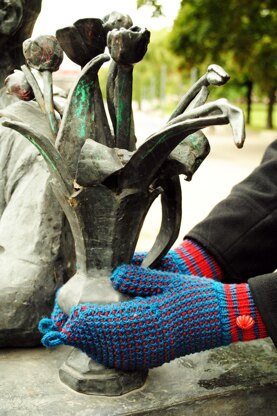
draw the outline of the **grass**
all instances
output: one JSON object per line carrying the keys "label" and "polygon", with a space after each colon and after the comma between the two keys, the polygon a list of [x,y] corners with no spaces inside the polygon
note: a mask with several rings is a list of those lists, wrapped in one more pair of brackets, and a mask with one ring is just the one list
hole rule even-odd
{"label": "grass", "polygon": [[[249,126],[255,130],[265,129],[266,127],[267,113],[267,105],[263,103],[254,103],[253,105],[252,103],[251,118],[251,122]],[[273,126],[276,130],[277,126],[277,109],[275,104],[274,108],[273,117]],[[239,106],[244,110],[245,114],[246,112],[246,106],[244,105]]]}
{"label": "grass", "polygon": [[[247,126],[254,130],[266,130],[267,110],[267,105],[263,103],[253,103],[251,113],[251,123]],[[177,104],[167,99],[163,104],[162,109],[160,103],[156,103],[156,109],[159,109],[169,116]],[[273,128],[277,130],[277,107],[276,103],[274,107],[273,118]],[[244,104],[232,102],[232,104],[236,105],[242,109],[246,116],[246,105]]]}

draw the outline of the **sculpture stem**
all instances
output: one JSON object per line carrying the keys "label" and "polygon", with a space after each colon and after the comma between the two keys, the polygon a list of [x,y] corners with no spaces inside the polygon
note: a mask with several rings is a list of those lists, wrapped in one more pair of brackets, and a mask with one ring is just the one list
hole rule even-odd
{"label": "sculpture stem", "polygon": [[[183,97],[170,117],[169,121],[173,119],[184,112],[187,108],[191,102],[201,90],[204,86],[206,88],[210,85],[224,85],[230,78],[229,74],[221,67],[217,65],[213,64],[208,67],[208,68],[206,73],[195,83],[192,86],[188,91]],[[204,95],[202,93],[202,99],[205,99],[206,92]]]}
{"label": "sculpture stem", "polygon": [[115,92],[115,83],[117,74],[118,66],[115,61],[112,61],[109,68],[107,81],[106,88],[107,104],[110,116],[111,121],[113,126],[114,132],[116,132],[116,122],[115,101],[115,96],[114,98]]}
{"label": "sculpture stem", "polygon": [[44,96],[45,108],[49,123],[51,130],[53,134],[54,138],[56,138],[58,131],[58,124],[57,119],[55,115],[54,105],[53,98],[53,87],[52,72],[45,70],[42,73],[43,82],[44,90]]}
{"label": "sculpture stem", "polygon": [[40,88],[36,79],[32,73],[29,67],[25,65],[22,65],[21,68],[28,82],[32,88],[35,98],[40,108],[43,113],[46,113],[44,98]]}
{"label": "sculpture stem", "polygon": [[111,132],[106,113],[104,106],[103,98],[102,93],[100,88],[98,76],[95,76],[95,83],[94,96],[90,98],[93,100],[94,110],[94,136],[90,137],[92,139],[97,142],[107,146],[108,147],[114,147],[114,139]]}
{"label": "sculpture stem", "polygon": [[116,147],[125,149],[130,150],[134,150],[134,141],[132,137],[132,95],[133,73],[133,65],[118,65],[117,74],[115,87],[116,115]]}
{"label": "sculpture stem", "polygon": [[173,112],[170,117],[168,121],[170,121],[176,117],[183,113],[189,104],[195,97],[203,86],[204,86],[208,87],[209,83],[207,80],[207,76],[205,73],[187,92],[182,98]]}

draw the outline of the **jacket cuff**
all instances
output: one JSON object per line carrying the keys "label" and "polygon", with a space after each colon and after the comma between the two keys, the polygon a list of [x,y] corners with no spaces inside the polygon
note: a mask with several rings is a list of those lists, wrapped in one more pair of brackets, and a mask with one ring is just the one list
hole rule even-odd
{"label": "jacket cuff", "polygon": [[268,333],[277,348],[277,273],[271,273],[263,275],[254,277],[248,280],[249,285],[256,305],[260,313]]}

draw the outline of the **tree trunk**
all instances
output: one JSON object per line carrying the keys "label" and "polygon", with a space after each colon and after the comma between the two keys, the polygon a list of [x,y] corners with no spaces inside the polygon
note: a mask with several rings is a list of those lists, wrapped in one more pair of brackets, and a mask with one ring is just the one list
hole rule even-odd
{"label": "tree trunk", "polygon": [[247,80],[245,84],[247,88],[246,96],[247,102],[246,124],[250,124],[251,120],[251,115],[252,99],[253,83],[251,80]]}
{"label": "tree trunk", "polygon": [[275,96],[276,88],[274,87],[270,90],[268,98],[267,117],[266,129],[273,129],[273,112],[275,101]]}

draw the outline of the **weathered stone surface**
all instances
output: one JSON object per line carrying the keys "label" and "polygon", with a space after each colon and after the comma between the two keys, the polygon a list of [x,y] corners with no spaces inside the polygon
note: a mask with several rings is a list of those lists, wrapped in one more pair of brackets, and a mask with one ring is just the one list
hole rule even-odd
{"label": "weathered stone surface", "polygon": [[[27,346],[39,344],[40,336],[37,330],[37,324],[41,316],[50,313],[56,289],[64,283],[64,271],[68,256],[62,256],[60,247],[70,246],[70,241],[66,243],[64,239],[70,235],[66,227],[62,230],[64,219],[62,212],[49,186],[49,174],[44,161],[37,150],[21,135],[11,130],[0,126],[0,282],[0,347],[9,346]],[[22,105],[17,98],[7,94],[3,85],[5,79],[15,68],[19,69],[23,63],[22,42],[31,35],[33,27],[41,7],[41,0],[6,0],[1,8],[0,37],[1,50],[0,55],[0,108],[9,111],[6,107],[10,104],[15,103],[13,117],[21,116],[27,122],[26,113],[22,113]],[[31,122],[34,128],[43,128],[43,124],[47,127],[47,122],[39,116]]]}
{"label": "weathered stone surface", "polygon": [[[41,8],[41,0],[5,0],[5,2],[1,1],[0,39],[1,52],[0,53],[0,87],[2,87],[5,78],[9,74],[16,68],[19,69],[21,64],[23,63],[22,42],[31,35],[34,25]],[[0,108],[3,107],[1,94],[0,96]]]}
{"label": "weathered stone surface", "polygon": [[70,350],[67,346],[54,350],[37,349],[1,350],[0,355],[0,412],[1,416],[46,416],[50,415],[83,416],[116,416],[120,415],[153,416],[218,416],[277,416],[277,354],[272,342],[268,339],[235,344],[226,347],[191,355],[174,361],[159,368],[150,370],[146,384],[142,388],[119,397],[110,397],[83,395],[75,392],[60,382],[58,375],[58,370]]}
{"label": "weathered stone surface", "polygon": [[84,353],[77,349],[73,349],[66,361],[59,370],[60,380],[75,391],[82,393],[103,396],[119,396],[127,393],[133,390],[138,389],[143,386],[146,380],[148,372],[147,370],[126,372],[114,369],[108,369],[102,365],[92,360]]}
{"label": "weathered stone surface", "polygon": [[49,174],[44,162],[36,149],[28,143],[24,137],[1,126],[0,131],[0,267],[1,271],[0,282],[0,346],[22,346],[38,344],[40,337],[36,327],[41,316],[50,314],[55,292],[64,282],[63,265],[59,259],[64,217],[59,205],[53,195],[49,185]]}

